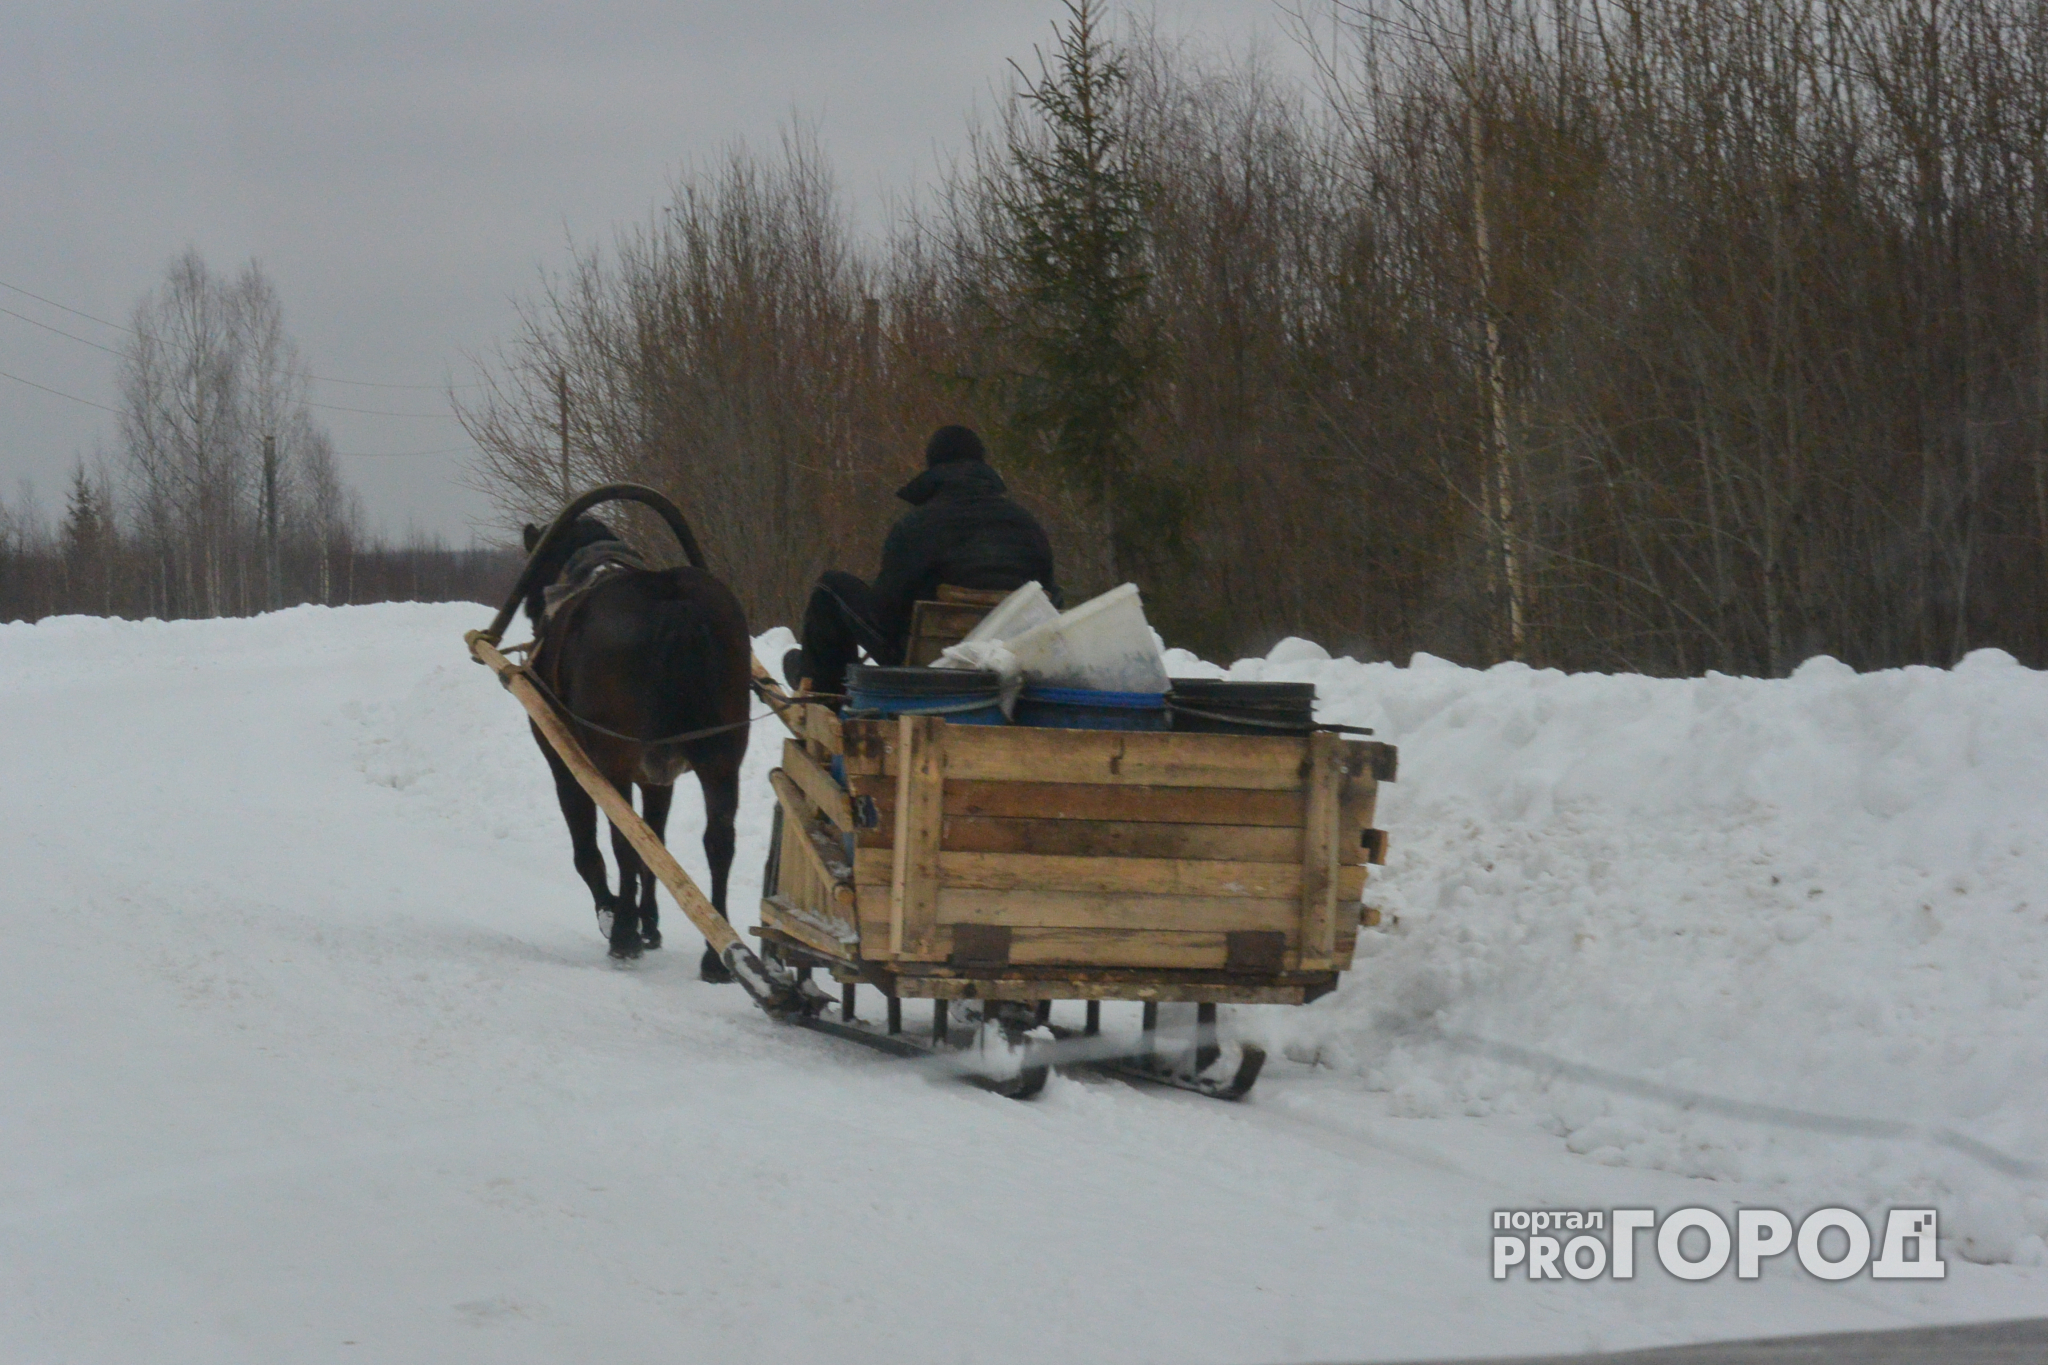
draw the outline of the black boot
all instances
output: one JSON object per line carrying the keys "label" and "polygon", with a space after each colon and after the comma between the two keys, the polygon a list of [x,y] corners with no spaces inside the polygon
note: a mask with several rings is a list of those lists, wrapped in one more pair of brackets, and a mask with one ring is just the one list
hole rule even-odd
{"label": "black boot", "polygon": [[796,693],[811,674],[805,661],[803,650],[799,647],[787,651],[782,660],[783,673],[789,692]]}

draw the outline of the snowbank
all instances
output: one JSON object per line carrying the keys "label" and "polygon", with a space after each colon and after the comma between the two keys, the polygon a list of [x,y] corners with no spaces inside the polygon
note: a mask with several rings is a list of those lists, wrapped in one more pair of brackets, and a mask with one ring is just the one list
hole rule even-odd
{"label": "snowbank", "polygon": [[[1367,891],[1387,926],[1361,935],[1358,968],[1334,997],[1293,1015],[1269,1011],[1256,1024],[1293,1052],[1357,1074],[1400,1114],[1525,1114],[1592,1161],[1779,1186],[1797,1203],[1939,1204],[1956,1247],[1970,1259],[2042,1264],[2048,1228],[2048,1181],[2020,1181],[1929,1143],[1832,1138],[1636,1099],[1448,1049],[1430,1031],[1493,1040],[1728,1099],[1945,1128],[2035,1162],[2048,1159],[2048,678],[1996,650],[1976,651],[1951,670],[1912,668],[1860,675],[1830,658],[1811,659],[1786,680],[1569,675],[1510,664],[1479,672],[1418,654],[1407,667],[1331,659],[1309,641],[1289,640],[1228,676],[1317,683],[1323,719],[1368,725],[1401,748],[1400,782],[1383,790],[1378,823],[1392,834],[1389,863]],[[1222,672],[1176,653],[1175,673]]]}
{"label": "snowbank", "polygon": [[[1728,1098],[1951,1128],[2024,1158],[2046,1157],[2042,983],[2048,684],[1998,656],[1865,678],[1820,661],[1786,682],[1569,677],[1517,668],[1357,665],[1297,639],[1231,672],[1319,683],[1327,717],[1375,726],[1404,752],[1380,810],[1393,858],[1369,892],[1387,914],[1340,993],[1304,1010],[1242,1008],[1234,1022],[1282,1046],[1248,1105],[1220,1105],[1075,1074],[1023,1107],[764,1020],[735,989],[698,983],[690,931],[628,970],[610,967],[522,712],[458,643],[489,611],[456,604],[293,610],[249,621],[0,624],[0,1236],[0,1359],[216,1361],[643,1358],[1005,1361],[1027,1340],[1044,1357],[1108,1362],[1407,1359],[1594,1349],[2039,1313],[2048,1268],[1966,1261],[2039,1259],[2044,1190],[1927,1143],[1832,1139],[1646,1102],[1447,1049],[1442,1035],[1472,1035]],[[1950,1270],[1944,1282],[1827,1284],[1807,1276],[1496,1284],[1487,1277],[1489,1220],[1498,1208],[1922,1202],[1941,1208]],[[766,844],[778,726],[764,719],[747,758],[732,909],[750,923]],[[684,783],[669,845],[702,878],[701,805]],[[1136,1006],[1111,1005],[1105,1030],[1136,1030]]]}

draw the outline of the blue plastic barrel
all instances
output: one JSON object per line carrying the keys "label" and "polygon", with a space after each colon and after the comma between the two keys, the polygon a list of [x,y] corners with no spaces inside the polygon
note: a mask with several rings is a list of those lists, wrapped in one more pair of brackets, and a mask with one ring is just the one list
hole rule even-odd
{"label": "blue plastic barrel", "polygon": [[939,715],[952,724],[999,725],[1007,723],[1000,705],[1000,677],[995,671],[898,667],[856,666],[848,672],[848,705],[844,714],[850,718],[879,718],[909,714]]}
{"label": "blue plastic barrel", "polygon": [[1170,717],[1164,693],[1139,693],[1051,687],[1025,687],[1015,705],[1014,723],[1019,725],[1058,728],[1162,731],[1170,728]]}

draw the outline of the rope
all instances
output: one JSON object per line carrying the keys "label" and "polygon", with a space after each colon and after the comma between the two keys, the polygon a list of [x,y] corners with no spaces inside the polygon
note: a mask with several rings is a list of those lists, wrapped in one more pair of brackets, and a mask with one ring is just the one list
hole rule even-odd
{"label": "rope", "polygon": [[1249,716],[1220,713],[1199,709],[1175,702],[1169,698],[1167,705],[1173,712],[1224,723],[1300,733],[1306,729],[1349,734],[1371,735],[1375,732],[1370,728],[1323,722],[1290,720],[1284,721],[1258,719]]}
{"label": "rope", "polygon": [[788,705],[778,705],[768,689],[768,685],[758,678],[750,679],[750,685],[755,694],[778,715],[799,706],[813,705],[832,710],[832,702],[842,702],[846,699],[842,694],[832,693],[806,692],[799,695],[784,694]]}
{"label": "rope", "polygon": [[[910,711],[897,711],[895,715],[928,716],[940,716],[965,713],[1000,705],[996,698],[984,697],[942,706],[923,707]],[[879,708],[863,708],[858,710],[850,709],[842,714],[854,718],[862,718],[884,715]]]}
{"label": "rope", "polygon": [[661,737],[641,737],[610,729],[571,710],[542,680],[529,664],[514,669],[538,690],[555,709],[567,719],[594,732],[632,743],[645,745],[685,743],[749,727],[760,720],[768,718],[768,713],[739,721]]}

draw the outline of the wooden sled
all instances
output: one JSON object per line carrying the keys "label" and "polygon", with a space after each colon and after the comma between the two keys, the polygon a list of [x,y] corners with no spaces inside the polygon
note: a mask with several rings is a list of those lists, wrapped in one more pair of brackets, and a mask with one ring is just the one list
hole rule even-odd
{"label": "wooden sled", "polygon": [[[843,720],[824,706],[785,697],[757,665],[757,681],[771,690],[791,733],[771,778],[777,802],[758,933],[768,962],[829,973],[842,987],[837,1024],[903,1039],[902,1000],[935,1001],[932,1036],[945,1036],[948,1002],[965,1002],[1018,1035],[1047,1020],[1053,1000],[1087,1001],[1084,1028],[1058,1031],[1078,1040],[1095,1036],[1104,999],[1143,1002],[1144,1040],[1135,1055],[1094,1054],[1095,1065],[1232,1099],[1249,1089],[1263,1057],[1246,1044],[1226,1076],[1215,1028],[1219,1003],[1303,1004],[1331,991],[1350,964],[1359,924],[1377,920],[1360,902],[1370,864],[1384,861],[1386,836],[1372,826],[1378,781],[1395,776],[1393,746],[1326,733],[1280,737],[958,725],[933,716]],[[1178,1049],[1161,1050],[1153,1034],[1160,1002],[1195,1003],[1197,1032]],[[853,1018],[854,986],[865,984],[886,997],[886,1018],[869,1025]]]}

